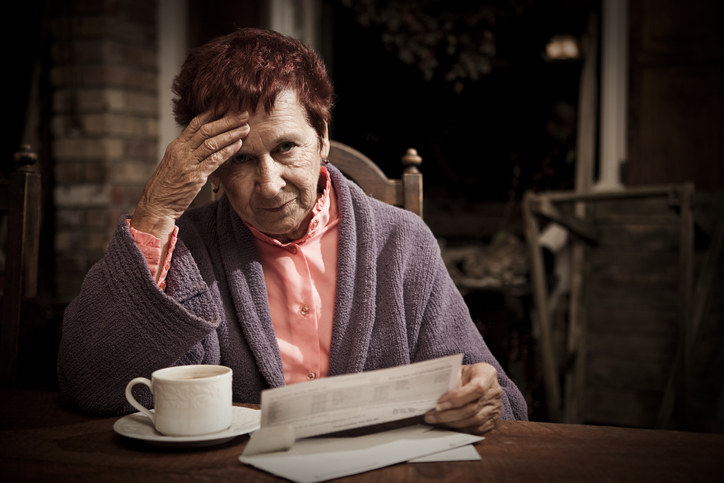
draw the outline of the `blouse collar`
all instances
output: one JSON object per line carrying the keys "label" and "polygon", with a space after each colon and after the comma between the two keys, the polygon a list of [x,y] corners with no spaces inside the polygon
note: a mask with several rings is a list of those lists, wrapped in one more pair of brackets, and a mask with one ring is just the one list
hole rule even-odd
{"label": "blouse collar", "polygon": [[316,236],[321,236],[326,230],[330,223],[337,219],[337,214],[336,207],[331,207],[332,190],[333,190],[329,173],[325,166],[321,166],[317,190],[321,195],[316,202],[312,209],[312,217],[309,223],[307,230],[303,236],[287,243],[283,243],[263,233],[255,228],[245,221],[244,223],[248,226],[255,238],[266,243],[283,248],[295,247]]}

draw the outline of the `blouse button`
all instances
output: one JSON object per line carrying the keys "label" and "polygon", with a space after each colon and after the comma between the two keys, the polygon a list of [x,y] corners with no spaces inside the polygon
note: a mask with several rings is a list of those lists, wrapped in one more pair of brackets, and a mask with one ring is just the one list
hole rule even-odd
{"label": "blouse button", "polygon": [[307,375],[306,378],[308,381],[314,380],[316,378],[316,374],[315,373],[310,371]]}
{"label": "blouse button", "polygon": [[300,310],[301,315],[302,315],[305,317],[309,316],[310,310],[308,306],[309,305],[303,305]]}

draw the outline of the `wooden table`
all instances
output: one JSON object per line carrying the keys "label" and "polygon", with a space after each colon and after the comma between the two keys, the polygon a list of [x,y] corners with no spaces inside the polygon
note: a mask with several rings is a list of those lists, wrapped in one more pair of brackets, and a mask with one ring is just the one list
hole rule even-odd
{"label": "wooden table", "polygon": [[[724,435],[526,422],[501,421],[476,447],[482,457],[481,461],[473,462],[401,464],[334,481],[367,482],[491,481],[518,482],[711,482],[724,480]],[[246,435],[221,445],[203,448],[185,449],[162,448],[118,435],[111,429],[118,418],[101,418],[84,416],[69,408],[58,393],[0,390],[0,481],[66,481],[141,482],[145,481],[216,482],[258,482],[285,481],[239,462],[238,458],[248,440]]]}

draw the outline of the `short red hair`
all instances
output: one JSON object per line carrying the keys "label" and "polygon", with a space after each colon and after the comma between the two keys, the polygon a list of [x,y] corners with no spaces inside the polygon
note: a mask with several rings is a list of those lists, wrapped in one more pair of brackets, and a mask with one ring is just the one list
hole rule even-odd
{"label": "short red hair", "polygon": [[271,113],[278,95],[285,90],[295,91],[302,106],[306,111],[309,124],[322,137],[330,120],[333,92],[324,63],[314,51],[297,40],[269,30],[242,28],[229,35],[217,38],[191,52],[173,83],[172,90],[177,97],[173,102],[173,110],[176,122],[182,126],[188,125],[193,118],[209,109],[213,109],[217,118],[232,110],[256,112],[260,102],[267,113]]}

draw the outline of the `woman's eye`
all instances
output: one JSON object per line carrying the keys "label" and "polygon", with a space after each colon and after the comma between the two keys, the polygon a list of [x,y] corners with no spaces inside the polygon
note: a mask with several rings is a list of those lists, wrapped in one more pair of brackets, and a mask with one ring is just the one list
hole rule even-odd
{"label": "woman's eye", "polygon": [[234,163],[238,164],[242,164],[246,163],[250,160],[250,156],[246,154],[240,153],[236,153],[238,154],[233,155],[232,159]]}
{"label": "woman's eye", "polygon": [[290,142],[283,142],[277,147],[278,152],[287,152],[294,148],[294,143]]}

